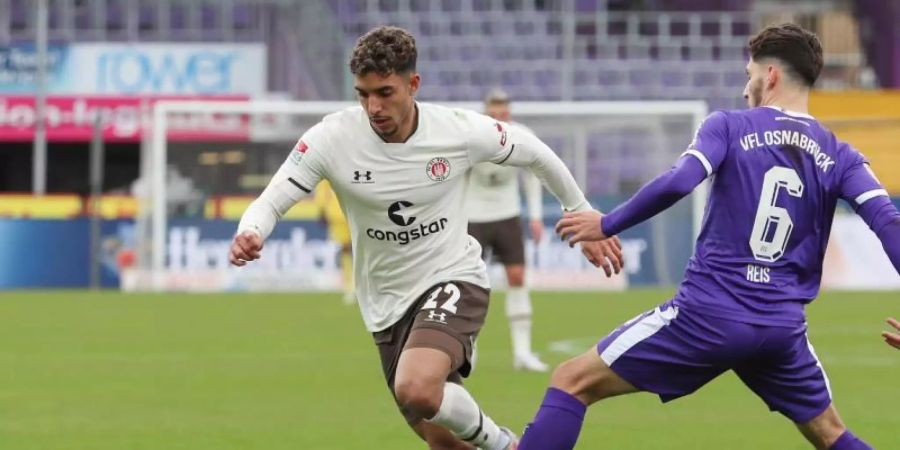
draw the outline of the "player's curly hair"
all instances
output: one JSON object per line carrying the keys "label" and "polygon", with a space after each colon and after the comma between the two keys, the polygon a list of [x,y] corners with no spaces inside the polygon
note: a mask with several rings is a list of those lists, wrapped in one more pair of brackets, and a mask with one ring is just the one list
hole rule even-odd
{"label": "player's curly hair", "polygon": [[780,25],[767,27],[749,40],[750,54],[754,61],[769,57],[778,59],[787,65],[791,75],[809,87],[814,85],[823,68],[824,63],[822,46],[817,36],[813,33],[795,24],[786,23]]}
{"label": "player's curly hair", "polygon": [[416,67],[417,52],[415,40],[411,33],[402,28],[391,26],[381,26],[371,30],[359,38],[353,51],[349,64],[351,73],[355,75],[365,75],[373,71],[381,76],[387,76],[393,73],[403,74],[415,71]]}

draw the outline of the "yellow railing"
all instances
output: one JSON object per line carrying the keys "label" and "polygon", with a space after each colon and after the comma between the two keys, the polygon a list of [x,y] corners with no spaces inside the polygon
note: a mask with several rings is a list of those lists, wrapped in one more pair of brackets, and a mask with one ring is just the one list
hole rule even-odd
{"label": "yellow railing", "polygon": [[[30,194],[0,194],[0,218],[68,219],[90,214],[91,208],[89,199],[73,194],[57,194],[41,196],[34,196]],[[246,196],[220,196],[206,200],[204,210],[204,218],[238,220],[253,198]],[[103,196],[99,203],[100,216],[106,219],[134,218],[139,210],[139,202],[136,198],[127,196]],[[322,212],[312,199],[304,199],[285,214],[285,220],[319,220]]]}

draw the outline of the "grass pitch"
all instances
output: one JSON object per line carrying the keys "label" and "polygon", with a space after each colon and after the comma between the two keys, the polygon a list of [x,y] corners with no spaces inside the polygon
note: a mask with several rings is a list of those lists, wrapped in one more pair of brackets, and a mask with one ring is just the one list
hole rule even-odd
{"label": "grass pitch", "polygon": [[[0,448],[12,450],[50,450],[411,449],[425,448],[406,427],[386,390],[374,345],[355,308],[342,306],[338,295],[139,295],[57,291],[0,293]],[[638,394],[605,401],[590,410],[578,449],[808,449],[807,445],[789,422],[766,408],[733,374],[725,374],[694,395],[664,406],[651,394]],[[884,345],[879,336],[885,316],[900,316],[900,294],[894,293],[827,293],[810,307],[810,337],[829,374],[838,409],[852,430],[880,449],[900,448],[900,352]],[[621,322],[668,298],[670,290],[636,290],[623,293],[535,294],[535,347],[554,365],[592,345]],[[479,366],[467,385],[487,412],[500,422],[520,431],[535,412],[550,375],[512,372],[502,293],[495,293],[491,315],[479,341]]]}

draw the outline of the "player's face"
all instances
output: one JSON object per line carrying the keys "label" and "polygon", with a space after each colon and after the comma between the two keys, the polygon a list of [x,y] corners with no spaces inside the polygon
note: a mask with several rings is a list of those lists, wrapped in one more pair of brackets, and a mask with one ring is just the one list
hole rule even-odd
{"label": "player's face", "polygon": [[487,103],[485,107],[485,114],[495,119],[505,122],[510,122],[510,109],[508,104],[504,103]]}
{"label": "player's face", "polygon": [[762,102],[764,86],[767,75],[767,71],[766,66],[762,65],[751,60],[747,65],[746,70],[748,78],[743,94],[744,97],[747,101],[749,107],[756,107],[760,106]]}
{"label": "player's face", "polygon": [[407,136],[398,135],[412,132],[412,122],[414,118],[414,95],[418,88],[421,79],[417,73],[405,74],[399,74],[393,73],[387,76],[382,76],[372,71],[364,75],[355,75],[355,88],[359,100],[369,119],[372,128],[385,140],[405,140]]}

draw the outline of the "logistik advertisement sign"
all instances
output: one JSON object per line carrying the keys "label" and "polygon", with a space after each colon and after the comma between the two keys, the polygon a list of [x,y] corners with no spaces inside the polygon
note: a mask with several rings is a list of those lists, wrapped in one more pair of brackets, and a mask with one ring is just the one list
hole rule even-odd
{"label": "logistik advertisement sign", "polygon": [[[234,95],[259,96],[265,93],[267,76],[266,48],[263,44],[177,43],[155,44],[129,44],[80,43],[68,45],[49,46],[47,62],[47,92],[51,94],[149,95],[180,95],[201,96]],[[36,89],[37,56],[33,45],[18,45],[13,47],[0,47],[0,93],[34,93]]]}
{"label": "logistik advertisement sign", "polygon": [[[195,96],[118,96],[102,95],[78,96],[49,96],[46,101],[45,116],[47,139],[53,141],[86,142],[92,138],[94,117],[100,116],[104,141],[109,142],[138,142],[150,128],[153,104],[162,100],[190,100],[200,98]],[[197,114],[173,114],[169,115],[168,139],[182,141],[209,141],[213,140],[246,141],[250,134],[250,122],[246,117],[209,111]],[[34,139],[37,110],[34,96],[12,95],[0,98],[0,142],[13,141],[28,142]],[[208,100],[244,102],[249,98],[245,96],[201,97]]]}

